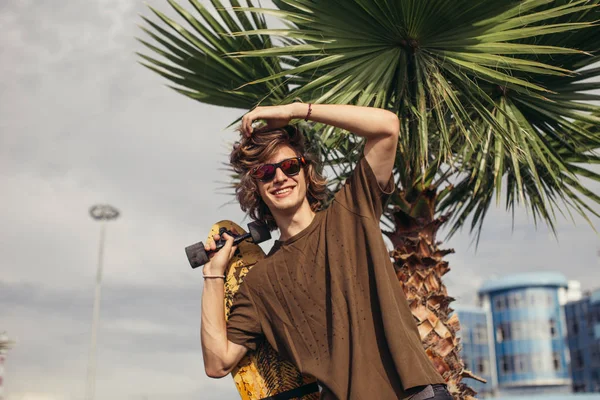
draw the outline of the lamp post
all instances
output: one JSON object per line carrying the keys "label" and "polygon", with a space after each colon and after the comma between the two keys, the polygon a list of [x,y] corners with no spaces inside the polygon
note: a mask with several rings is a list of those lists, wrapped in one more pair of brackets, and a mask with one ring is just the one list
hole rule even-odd
{"label": "lamp post", "polygon": [[101,222],[101,228],[99,246],[95,291],[91,337],[89,353],[85,400],[94,400],[95,392],[96,366],[97,334],[97,330],[99,318],[103,264],[104,240],[105,240],[106,222],[116,219],[120,214],[117,209],[109,205],[94,205],[89,210],[90,215],[93,219]]}
{"label": "lamp post", "polygon": [[0,400],[4,400],[4,368],[5,356],[8,350],[12,348],[14,342],[10,340],[5,332],[0,332]]}

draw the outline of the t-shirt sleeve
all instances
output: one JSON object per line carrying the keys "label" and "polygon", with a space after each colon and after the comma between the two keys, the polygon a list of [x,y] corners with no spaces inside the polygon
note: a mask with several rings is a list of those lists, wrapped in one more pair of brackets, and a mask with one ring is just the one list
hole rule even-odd
{"label": "t-shirt sleeve", "polygon": [[257,344],[262,336],[262,330],[260,324],[260,319],[255,305],[252,299],[248,285],[242,284],[234,297],[227,323],[227,338],[232,342],[246,347],[251,350],[256,350]]}
{"label": "t-shirt sleeve", "polygon": [[395,189],[393,174],[390,173],[390,177],[384,188],[380,186],[375,175],[372,170],[365,157],[363,156],[352,173],[342,188],[335,196],[335,201],[351,211],[364,217],[370,217],[379,220],[383,213],[384,207]]}

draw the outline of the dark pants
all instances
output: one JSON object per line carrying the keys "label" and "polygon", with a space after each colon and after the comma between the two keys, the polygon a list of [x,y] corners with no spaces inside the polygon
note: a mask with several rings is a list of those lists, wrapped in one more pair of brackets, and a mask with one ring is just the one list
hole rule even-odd
{"label": "dark pants", "polygon": [[453,398],[447,389],[446,384],[435,384],[433,385],[428,385],[422,388],[420,388],[414,393],[405,399],[407,400],[453,400]]}

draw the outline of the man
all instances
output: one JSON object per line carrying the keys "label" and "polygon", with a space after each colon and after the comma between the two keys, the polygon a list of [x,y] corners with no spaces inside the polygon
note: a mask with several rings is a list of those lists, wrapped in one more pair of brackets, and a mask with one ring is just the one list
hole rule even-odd
{"label": "man", "polygon": [[[235,298],[228,322],[224,318],[224,272],[234,251],[231,237],[224,235],[227,243],[204,268],[205,284],[202,301],[201,337],[206,373],[212,377],[218,378],[227,375],[249,349],[253,351],[260,340],[266,339],[276,351],[293,362],[302,373],[316,377],[322,389],[321,399],[452,399],[439,375],[424,352],[416,326],[403,293],[397,281],[379,226],[384,204],[395,188],[392,174],[399,131],[399,121],[395,114],[381,109],[341,105],[315,105],[295,103],[286,106],[258,107],[243,117],[241,131],[244,136],[231,155],[232,165],[242,178],[236,192],[242,208],[252,217],[279,229],[280,237],[271,252],[248,273]],[[324,195],[324,180],[316,173],[314,162],[305,152],[302,136],[288,127],[290,120],[303,118],[344,129],[365,138],[363,157],[350,177],[326,210],[318,210]],[[266,127],[254,132],[253,121],[264,120]],[[207,249],[216,247],[213,242]]]}

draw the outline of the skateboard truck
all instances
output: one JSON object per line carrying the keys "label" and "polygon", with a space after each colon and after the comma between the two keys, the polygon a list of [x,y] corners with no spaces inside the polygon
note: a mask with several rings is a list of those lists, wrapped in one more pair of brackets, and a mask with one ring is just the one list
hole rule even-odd
{"label": "skateboard truck", "polygon": [[203,243],[201,242],[191,245],[185,248],[186,254],[192,268],[196,268],[205,264],[210,260],[209,255],[218,251],[224,246],[226,242],[222,237],[223,233],[227,233],[229,235],[234,237],[234,245],[237,245],[243,241],[249,239],[254,243],[257,244],[265,241],[271,239],[271,235],[267,226],[258,222],[252,222],[248,224],[248,233],[237,235],[225,228],[219,229],[220,240],[216,242],[216,249],[212,250],[206,251]]}

